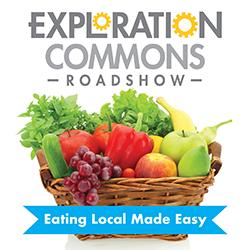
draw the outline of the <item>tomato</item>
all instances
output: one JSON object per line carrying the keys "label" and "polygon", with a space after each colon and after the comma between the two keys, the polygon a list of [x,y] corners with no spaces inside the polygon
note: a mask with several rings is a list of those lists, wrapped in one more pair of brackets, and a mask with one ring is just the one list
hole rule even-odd
{"label": "tomato", "polygon": [[109,129],[109,124],[105,123],[100,125],[95,129],[95,130],[93,135],[101,151],[102,152],[104,153],[107,146],[110,135],[112,131],[115,127],[117,125],[116,123],[112,123],[111,125],[111,129]]}

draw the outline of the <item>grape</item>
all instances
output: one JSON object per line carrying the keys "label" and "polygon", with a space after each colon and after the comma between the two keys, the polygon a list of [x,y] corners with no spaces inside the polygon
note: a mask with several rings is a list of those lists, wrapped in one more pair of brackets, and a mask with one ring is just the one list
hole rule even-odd
{"label": "grape", "polygon": [[94,153],[90,151],[89,151],[85,153],[82,159],[87,162],[87,163],[92,164],[95,162],[96,158],[96,157],[95,153]]}
{"label": "grape", "polygon": [[77,166],[78,161],[80,161],[80,157],[76,155],[74,156],[70,159],[70,161],[69,166],[73,168],[76,168]]}
{"label": "grape", "polygon": [[112,161],[108,156],[104,156],[103,159],[103,161],[110,162],[112,163]]}
{"label": "grape", "polygon": [[82,168],[85,164],[89,164],[82,160],[78,162],[77,166],[77,170],[81,176],[85,176],[83,175],[81,175],[80,170],[81,168],[82,170]]}
{"label": "grape", "polygon": [[101,171],[101,168],[99,164],[98,163],[94,163],[93,165],[92,163],[93,174],[94,172],[97,176],[100,175]]}
{"label": "grape", "polygon": [[[77,152],[73,155],[79,157],[81,161],[81,158]],[[73,156],[72,155],[72,157],[73,157]]]}
{"label": "grape", "polygon": [[80,179],[81,181],[81,176],[80,176],[78,171],[74,171],[70,176],[70,178],[72,182],[73,183],[77,183]]}
{"label": "grape", "polygon": [[79,165],[78,168],[78,172],[80,176],[85,177],[86,177],[84,173],[84,170],[83,165]]}
{"label": "grape", "polygon": [[122,169],[117,165],[114,166],[111,159],[107,156],[103,157],[102,156],[91,151],[85,146],[81,146],[75,154],[70,161],[70,166],[75,170],[69,177],[65,177],[63,184],[69,191],[72,195],[74,201],[80,205],[97,205],[99,200],[98,192],[97,191],[101,186],[101,180],[108,181],[112,176],[117,178],[122,175]]}
{"label": "grape", "polygon": [[106,181],[110,179],[111,177],[111,173],[109,172],[111,172],[109,168],[105,167],[101,170],[101,174],[100,175],[102,180]]}
{"label": "grape", "polygon": [[90,176],[92,173],[92,166],[88,165],[90,164],[85,164],[80,166],[79,167],[79,174],[84,177]]}
{"label": "grape", "polygon": [[85,146],[81,146],[78,150],[77,152],[81,158],[82,158],[85,153],[89,151],[89,148]]}
{"label": "grape", "polygon": [[78,191],[74,193],[73,198],[77,203],[81,204],[85,203],[85,193]]}
{"label": "grape", "polygon": [[66,177],[63,182],[63,184],[66,188],[70,188],[73,184],[73,182],[72,182],[70,177]]}
{"label": "grape", "polygon": [[113,175],[112,176],[116,178],[117,178],[121,177],[122,173],[122,170],[120,166],[115,165],[113,168]]}
{"label": "grape", "polygon": [[101,183],[99,179],[97,182],[93,187],[96,189],[100,189],[101,185]]}
{"label": "grape", "polygon": [[[83,206],[87,206],[86,201],[82,201],[84,202],[79,202],[79,205]],[[86,195],[85,194],[85,196],[86,196]]]}
{"label": "grape", "polygon": [[77,167],[77,171],[79,171],[79,167],[82,165],[86,164],[86,162],[82,160],[78,161],[77,165],[76,169]]}
{"label": "grape", "polygon": [[97,189],[95,188],[93,188],[89,190],[89,194],[90,193],[92,192],[97,193]]}
{"label": "grape", "polygon": [[112,168],[113,164],[109,161],[105,160],[103,163],[103,168],[106,167],[108,168]]}
{"label": "grape", "polygon": [[70,188],[70,192],[73,194],[77,192],[78,190],[78,185],[77,184],[73,184]]}
{"label": "grape", "polygon": [[78,184],[78,190],[82,192],[86,192],[90,190],[91,189],[91,185],[89,181],[87,180],[81,180]]}
{"label": "grape", "polygon": [[101,167],[103,163],[103,157],[101,155],[97,154],[96,157],[95,163],[99,164]]}
{"label": "grape", "polygon": [[96,174],[90,174],[92,175],[88,177],[89,182],[91,183],[92,187],[95,186],[99,179],[98,178]]}
{"label": "grape", "polygon": [[90,205],[97,205],[97,204],[99,200],[98,194],[95,192],[88,192],[86,199],[86,203]]}
{"label": "grape", "polygon": [[108,168],[107,166],[110,176],[111,178],[113,174],[113,166],[109,166]]}

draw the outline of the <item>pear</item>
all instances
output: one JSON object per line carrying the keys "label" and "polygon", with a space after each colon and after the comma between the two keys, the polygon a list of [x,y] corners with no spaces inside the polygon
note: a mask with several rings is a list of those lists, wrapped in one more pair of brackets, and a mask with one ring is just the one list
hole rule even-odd
{"label": "pear", "polygon": [[178,170],[179,176],[183,177],[187,177],[204,176],[208,174],[210,169],[210,158],[204,146],[198,146],[196,147],[191,149],[186,152],[181,159],[178,165]]}
{"label": "pear", "polygon": [[217,129],[223,125],[224,125],[228,123],[232,122],[232,120],[227,120],[229,121],[222,122],[214,126],[207,127],[202,130],[199,134],[205,139],[208,145],[213,142],[216,137],[217,133]]}

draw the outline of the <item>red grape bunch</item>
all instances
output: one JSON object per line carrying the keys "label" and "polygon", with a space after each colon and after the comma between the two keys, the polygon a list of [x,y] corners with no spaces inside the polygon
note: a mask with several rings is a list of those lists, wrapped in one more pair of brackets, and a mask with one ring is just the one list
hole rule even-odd
{"label": "red grape bunch", "polygon": [[116,165],[114,166],[110,158],[99,155],[94,153],[84,146],[81,146],[72,158],[71,158],[69,166],[75,171],[69,176],[64,179],[64,186],[69,189],[74,199],[78,204],[83,205],[97,205],[99,199],[97,191],[101,186],[101,180],[107,181],[112,177],[119,178],[122,174],[122,169]]}

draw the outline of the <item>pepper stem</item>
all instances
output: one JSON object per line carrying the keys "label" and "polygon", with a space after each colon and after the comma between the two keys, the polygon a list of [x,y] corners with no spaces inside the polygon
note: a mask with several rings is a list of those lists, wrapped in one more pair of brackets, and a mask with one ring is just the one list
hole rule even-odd
{"label": "pepper stem", "polygon": [[68,137],[71,137],[70,131],[68,130],[66,130],[66,131],[68,135]]}
{"label": "pepper stem", "polygon": [[112,130],[112,122],[110,117],[111,116],[107,114],[106,117],[107,117],[108,125],[108,131],[106,132],[111,132]]}
{"label": "pepper stem", "polygon": [[222,122],[214,126],[217,130],[220,126],[221,126],[228,123],[232,122],[232,118],[231,120],[228,120],[224,122]]}
{"label": "pepper stem", "polygon": [[139,112],[137,116],[138,116],[136,124],[134,128],[138,133],[140,130],[141,130],[143,117],[143,113]]}

